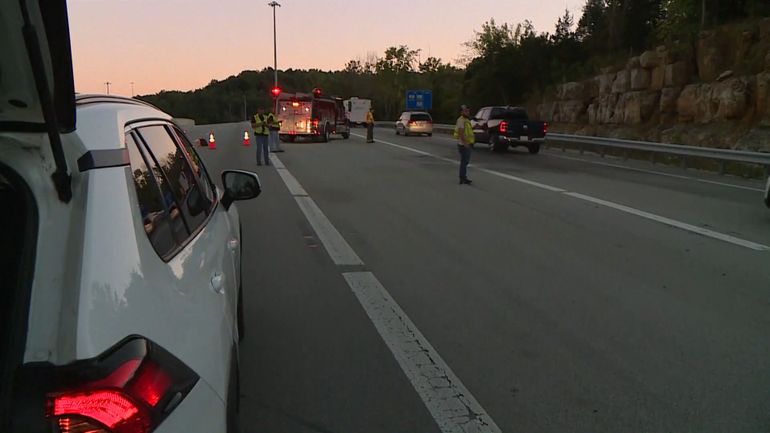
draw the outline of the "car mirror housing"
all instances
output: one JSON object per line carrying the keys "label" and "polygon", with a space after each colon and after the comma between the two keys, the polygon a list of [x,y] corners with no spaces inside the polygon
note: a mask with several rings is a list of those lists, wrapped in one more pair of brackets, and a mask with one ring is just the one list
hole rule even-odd
{"label": "car mirror housing", "polygon": [[221,201],[227,210],[233,202],[237,201],[253,199],[261,194],[261,183],[257,174],[252,172],[241,170],[225,170],[222,174],[222,182],[224,186],[224,195]]}

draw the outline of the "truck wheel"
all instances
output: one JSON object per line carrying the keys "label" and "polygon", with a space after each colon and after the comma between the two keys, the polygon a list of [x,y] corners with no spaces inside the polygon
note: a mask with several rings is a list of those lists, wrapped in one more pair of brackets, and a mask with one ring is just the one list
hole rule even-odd
{"label": "truck wheel", "polygon": [[327,124],[324,128],[322,135],[321,141],[325,143],[326,142],[328,142],[330,138],[329,129],[329,125]]}
{"label": "truck wheel", "polygon": [[428,133],[427,135],[428,137],[432,137],[433,134],[432,133]]}
{"label": "truck wheel", "polygon": [[350,132],[345,132],[341,134],[344,140],[345,139],[349,139],[350,137]]}
{"label": "truck wheel", "polygon": [[527,146],[530,154],[538,154],[540,150],[540,144],[531,144]]}
{"label": "truck wheel", "polygon": [[500,139],[499,135],[490,135],[490,142],[492,146],[492,150],[497,153],[501,153],[507,151],[508,147],[508,143]]}
{"label": "truck wheel", "polygon": [[400,132],[397,126],[395,129],[395,131],[396,135],[400,135]]}

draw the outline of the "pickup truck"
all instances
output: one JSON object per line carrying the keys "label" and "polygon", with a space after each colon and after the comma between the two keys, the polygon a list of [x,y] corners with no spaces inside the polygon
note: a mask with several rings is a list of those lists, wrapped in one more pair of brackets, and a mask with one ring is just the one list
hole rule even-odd
{"label": "pickup truck", "polygon": [[509,146],[526,146],[530,154],[537,154],[545,140],[548,125],[546,121],[530,121],[525,108],[506,106],[482,107],[475,116],[471,119],[476,143],[488,143],[494,152],[505,152]]}

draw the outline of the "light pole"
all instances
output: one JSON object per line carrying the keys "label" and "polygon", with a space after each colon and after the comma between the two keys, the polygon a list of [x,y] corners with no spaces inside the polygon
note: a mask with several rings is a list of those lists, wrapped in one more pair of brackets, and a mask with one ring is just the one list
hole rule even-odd
{"label": "light pole", "polygon": [[110,93],[110,86],[112,83],[108,81],[104,83],[106,86],[106,94],[109,95]]}
{"label": "light pole", "polygon": [[273,27],[274,33],[273,31],[274,41],[274,86],[278,86],[277,61],[277,53],[276,30],[276,7],[282,7],[278,2],[274,0],[267,5],[273,8]]}
{"label": "light pole", "polygon": [[132,98],[135,94],[134,89],[134,82],[132,82],[134,81],[130,82],[131,86],[131,96]]}

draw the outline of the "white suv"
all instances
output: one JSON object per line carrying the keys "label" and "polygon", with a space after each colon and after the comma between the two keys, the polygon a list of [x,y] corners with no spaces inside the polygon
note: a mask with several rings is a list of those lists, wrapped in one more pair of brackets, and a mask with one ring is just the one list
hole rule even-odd
{"label": "white suv", "polygon": [[[192,145],[168,115],[147,104],[126,98],[74,95],[64,0],[47,2],[4,2],[0,28],[4,51],[0,63],[0,292],[0,432],[126,432],[235,432],[238,386],[237,360],[241,313],[240,268],[241,253],[239,216],[232,201],[257,197],[261,188],[256,174],[230,170],[222,173],[225,192],[217,189]],[[21,27],[26,23],[27,41]]]}

